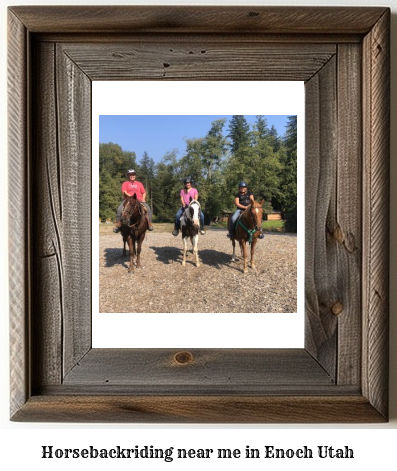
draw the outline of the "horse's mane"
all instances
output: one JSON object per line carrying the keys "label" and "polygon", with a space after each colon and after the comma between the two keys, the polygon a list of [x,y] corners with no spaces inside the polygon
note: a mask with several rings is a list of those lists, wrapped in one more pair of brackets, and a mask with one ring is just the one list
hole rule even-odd
{"label": "horse's mane", "polygon": [[192,200],[189,204],[189,206],[193,204],[197,204],[200,208],[201,207],[199,202],[196,200]]}

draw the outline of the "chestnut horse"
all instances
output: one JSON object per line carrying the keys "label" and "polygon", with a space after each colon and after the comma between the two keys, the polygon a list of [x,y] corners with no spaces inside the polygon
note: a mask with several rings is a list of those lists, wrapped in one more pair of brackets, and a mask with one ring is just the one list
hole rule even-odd
{"label": "chestnut horse", "polygon": [[140,262],[141,246],[148,228],[148,221],[144,210],[142,206],[134,193],[134,195],[129,197],[125,200],[120,219],[121,223],[121,232],[123,237],[123,241],[128,243],[130,264],[128,269],[128,273],[132,273],[134,270],[134,265],[133,260],[136,255],[136,264],[137,268],[140,268]]}
{"label": "chestnut horse", "polygon": [[240,216],[233,231],[232,241],[233,251],[232,261],[236,261],[235,250],[235,241],[239,242],[241,253],[244,259],[244,273],[247,273],[247,260],[248,256],[247,252],[247,241],[251,246],[251,253],[250,262],[251,268],[255,268],[254,258],[255,248],[260,232],[262,223],[263,211],[263,207],[264,199],[259,203],[255,201],[248,206]]}

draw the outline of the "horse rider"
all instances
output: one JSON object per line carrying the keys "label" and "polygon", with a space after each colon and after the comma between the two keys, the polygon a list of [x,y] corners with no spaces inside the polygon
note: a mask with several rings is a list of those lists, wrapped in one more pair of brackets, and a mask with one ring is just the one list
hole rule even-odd
{"label": "horse rider", "polygon": [[136,173],[134,169],[127,170],[127,176],[128,180],[123,182],[121,187],[121,191],[123,195],[123,201],[119,206],[117,210],[116,217],[116,225],[112,232],[119,233],[121,226],[120,220],[123,206],[124,206],[124,201],[130,196],[136,195],[137,199],[140,203],[144,209],[147,221],[148,221],[148,230],[151,231],[154,229],[151,223],[151,211],[149,205],[145,202],[146,196],[146,191],[142,183],[136,180]]}
{"label": "horse rider", "polygon": [[[239,188],[239,193],[235,197],[235,204],[237,208],[231,217],[229,224],[227,237],[232,239],[235,226],[238,219],[242,213],[250,204],[254,204],[254,196],[251,191],[248,190],[248,186],[246,182],[242,181],[238,184]],[[263,239],[264,237],[263,233],[261,232],[258,239]]]}
{"label": "horse rider", "polygon": [[[180,222],[181,217],[184,210],[188,207],[190,202],[190,198],[193,200],[198,200],[198,193],[197,189],[192,186],[192,178],[187,176],[184,180],[184,187],[180,193],[181,206],[177,212],[175,216],[175,222],[174,229],[172,233],[175,237],[179,234]],[[204,214],[200,209],[200,232],[203,236],[206,233],[204,229]]]}

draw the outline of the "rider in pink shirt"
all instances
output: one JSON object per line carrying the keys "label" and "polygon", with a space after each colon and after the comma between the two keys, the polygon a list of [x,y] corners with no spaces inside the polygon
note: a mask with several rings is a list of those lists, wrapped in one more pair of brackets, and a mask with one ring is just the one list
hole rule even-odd
{"label": "rider in pink shirt", "polygon": [[[191,177],[186,177],[184,180],[185,187],[180,191],[181,206],[177,212],[175,218],[175,226],[172,235],[177,236],[179,232],[180,222],[181,217],[184,210],[188,207],[191,200],[198,200],[198,192],[196,188],[192,187],[192,181]],[[203,236],[206,233],[204,229],[204,214],[200,209],[200,232]]]}

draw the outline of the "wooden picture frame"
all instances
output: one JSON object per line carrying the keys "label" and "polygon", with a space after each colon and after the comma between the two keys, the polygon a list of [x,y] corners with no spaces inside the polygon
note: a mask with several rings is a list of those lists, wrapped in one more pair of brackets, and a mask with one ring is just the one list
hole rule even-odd
{"label": "wooden picture frame", "polygon": [[[8,9],[9,57],[9,145],[10,257],[11,421],[68,422],[263,423],[368,423],[388,421],[388,322],[389,114],[389,8],[378,7],[173,7],[96,6],[20,7]],[[91,80],[304,80],[306,85],[306,164],[305,349],[188,349],[183,340],[173,349],[91,349],[91,293],[90,216]]]}

